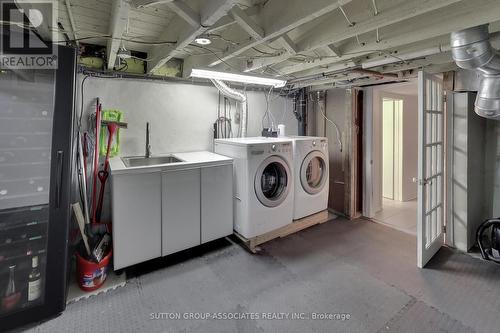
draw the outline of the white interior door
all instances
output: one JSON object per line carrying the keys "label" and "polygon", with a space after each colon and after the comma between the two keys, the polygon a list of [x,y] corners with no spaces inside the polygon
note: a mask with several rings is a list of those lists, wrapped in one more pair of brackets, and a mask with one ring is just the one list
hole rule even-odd
{"label": "white interior door", "polygon": [[444,222],[444,125],[445,121],[444,114],[443,81],[436,76],[419,71],[419,104],[418,108],[419,116],[419,154],[418,183],[418,209],[417,232],[417,265],[422,269],[442,245],[444,241],[444,234],[443,230]]}

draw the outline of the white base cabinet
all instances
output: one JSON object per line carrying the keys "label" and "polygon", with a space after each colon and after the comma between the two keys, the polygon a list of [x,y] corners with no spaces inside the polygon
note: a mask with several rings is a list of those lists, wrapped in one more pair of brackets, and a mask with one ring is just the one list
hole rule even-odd
{"label": "white base cabinet", "polygon": [[220,235],[229,235],[233,233],[233,190],[232,179],[228,181],[228,174],[232,177],[233,169],[233,165],[224,165],[215,167],[201,169],[201,242],[204,243],[220,238]]}
{"label": "white base cabinet", "polygon": [[232,163],[214,166],[167,170],[153,173],[122,174],[112,177],[112,198],[114,265],[115,270],[155,258],[168,255],[180,251],[232,234],[233,230],[233,188]]}
{"label": "white base cabinet", "polygon": [[201,244],[200,237],[201,224],[200,221],[200,168],[193,169],[163,172],[162,175],[162,254],[163,256],[193,247]]}
{"label": "white base cabinet", "polygon": [[162,193],[160,172],[153,173],[132,174],[112,176],[112,184],[113,254],[114,269],[118,269],[159,257],[162,253],[162,212],[161,203]]}

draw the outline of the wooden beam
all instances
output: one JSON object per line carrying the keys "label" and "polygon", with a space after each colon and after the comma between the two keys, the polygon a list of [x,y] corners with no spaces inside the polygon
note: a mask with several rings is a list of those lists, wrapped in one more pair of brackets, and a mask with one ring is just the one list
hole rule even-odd
{"label": "wooden beam", "polygon": [[238,6],[234,6],[229,13],[230,15],[241,28],[247,32],[250,36],[256,40],[261,40],[264,36],[264,30],[251,18]]}
{"label": "wooden beam", "polygon": [[[415,17],[399,23],[392,25],[383,35],[382,41],[378,43],[374,39],[363,45],[358,44],[354,38],[343,45],[341,51],[343,55],[339,58],[322,58],[312,62],[286,66],[277,69],[286,74],[297,73],[307,71],[305,74],[320,73],[322,70],[321,66],[329,66],[330,64],[352,58],[354,55],[359,57],[380,50],[381,51],[414,43],[448,34],[453,31],[460,30],[465,28],[496,21],[500,15],[500,3],[496,0],[476,0],[472,2],[465,0],[437,11],[429,12],[425,17]],[[382,16],[382,11],[377,17]]]}
{"label": "wooden beam", "polygon": [[[383,27],[406,20],[410,18],[436,10],[461,1],[463,0],[420,0],[418,1],[410,0],[402,4],[398,5],[381,12],[377,15],[360,22],[356,22],[354,26],[350,27],[346,25],[340,26],[329,20],[324,21],[313,29],[301,37],[301,40],[297,43],[301,51],[305,51],[315,49],[322,46],[326,46],[333,43],[337,43],[343,40],[365,33],[370,32]],[[421,20],[426,20],[423,16]]]}
{"label": "wooden beam", "polygon": [[121,39],[126,29],[128,21],[130,7],[128,3],[122,0],[113,0],[110,23],[110,28],[109,33],[112,38],[108,40],[107,45],[107,57],[108,61],[107,65],[108,69],[112,69],[115,65],[117,54],[121,44]]}
{"label": "wooden beam", "polygon": [[149,7],[160,4],[169,3],[175,0],[131,0],[130,3],[131,6],[137,8],[144,8]]}
{"label": "wooden beam", "polygon": [[323,0],[308,1],[298,0],[274,0],[266,3],[261,12],[263,19],[265,36],[259,40],[254,40],[230,49],[221,58],[216,60],[209,64],[210,67],[215,66],[234,57],[239,55],[263,42],[271,40],[283,35],[289,31],[296,28],[336,9],[340,6],[350,2],[353,0],[337,0],[339,1]]}
{"label": "wooden beam", "polygon": [[70,26],[72,33],[74,39],[76,44],[79,45],[78,37],[76,31],[77,30],[76,25],[72,11],[71,6],[70,0],[65,0],[65,4],[69,21],[70,22]]}
{"label": "wooden beam", "polygon": [[[212,26],[207,30],[207,33],[215,33],[223,30],[237,23],[236,22],[231,16],[224,16]],[[246,14],[246,15],[251,16],[257,15],[260,11],[260,6],[253,6],[247,8],[243,10]]]}
{"label": "wooden beam", "polygon": [[341,55],[340,49],[332,44],[328,44],[326,47],[332,54],[332,55],[340,57]]}
{"label": "wooden beam", "polygon": [[[421,1],[408,0],[407,2],[380,12],[377,16],[372,16],[351,26],[346,25],[340,14],[334,13],[340,17],[333,16],[329,19],[325,19],[320,23],[301,36],[297,43],[298,53],[305,52],[322,47],[327,47],[338,56],[340,51],[332,44],[337,43],[356,36],[365,33],[403,21],[418,15],[424,14],[459,2],[464,0],[419,0]],[[255,65],[266,66],[274,62],[274,59],[278,62],[286,61],[286,57],[279,57],[273,58],[268,58],[260,64],[255,61],[251,71],[260,68]]]}
{"label": "wooden beam", "polygon": [[184,20],[190,25],[193,27],[199,27],[200,23],[200,16],[188,5],[183,1],[179,0],[175,0],[168,3],[168,7]]}
{"label": "wooden beam", "polygon": [[278,42],[285,48],[290,55],[295,55],[297,52],[298,54],[298,48],[296,44],[291,39],[288,35],[289,34],[284,34],[284,35],[278,38]]}
{"label": "wooden beam", "polygon": [[153,46],[149,54],[152,60],[149,64],[148,71],[151,72],[157,69],[174,57],[188,45],[193,42],[195,38],[204,33],[214,24],[227,14],[237,0],[212,0],[210,1],[204,1],[200,13],[200,21],[197,27],[193,27],[179,17],[174,18],[159,38],[161,40],[175,40],[178,42],[174,45],[159,45]]}

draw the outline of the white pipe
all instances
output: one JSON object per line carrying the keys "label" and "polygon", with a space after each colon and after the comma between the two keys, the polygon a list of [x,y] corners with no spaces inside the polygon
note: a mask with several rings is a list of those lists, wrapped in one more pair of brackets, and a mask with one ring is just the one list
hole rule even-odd
{"label": "white pipe", "polygon": [[211,79],[212,82],[216,87],[223,95],[227,97],[235,100],[241,104],[242,111],[241,120],[241,137],[246,137],[247,129],[247,99],[245,95],[229,87],[223,82],[215,79]]}
{"label": "white pipe", "polygon": [[364,69],[382,66],[408,60],[410,60],[424,57],[449,51],[451,49],[450,45],[440,45],[413,52],[411,52],[394,56],[387,56],[386,58],[370,60],[364,62],[360,65]]}

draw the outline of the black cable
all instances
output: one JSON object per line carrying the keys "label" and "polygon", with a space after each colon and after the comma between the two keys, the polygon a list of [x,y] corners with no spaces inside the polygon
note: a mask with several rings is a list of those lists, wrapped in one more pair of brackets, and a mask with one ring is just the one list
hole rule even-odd
{"label": "black cable", "polygon": [[222,62],[232,68],[238,71],[239,71],[239,69],[233,66],[225,61],[220,57],[214,51],[210,49],[199,45],[191,44],[189,45],[191,46],[203,49],[210,52],[211,53],[216,57]]}
{"label": "black cable", "polygon": [[128,62],[126,61],[124,61],[124,65],[120,68],[117,69],[115,68],[116,71],[126,71],[128,68]]}
{"label": "black cable", "polygon": [[266,52],[262,51],[255,47],[252,47],[252,49],[262,54],[273,56],[277,56],[277,54],[275,53]]}
{"label": "black cable", "polygon": [[[177,44],[177,41],[159,41],[155,42],[151,41],[143,41],[131,39],[120,38],[116,38],[109,35],[95,35],[97,36],[92,36],[84,37],[73,39],[69,39],[70,42],[84,41],[86,40],[102,38],[106,39],[117,40],[133,43],[139,44],[152,45]],[[68,42],[65,40],[63,41],[55,41],[52,43],[63,43]]]}
{"label": "black cable", "polygon": [[78,129],[81,130],[82,119],[83,115],[84,101],[84,84],[85,82],[90,76],[87,75],[82,79],[80,91],[81,93],[80,99],[81,97],[81,103],[80,114],[78,120]]}

